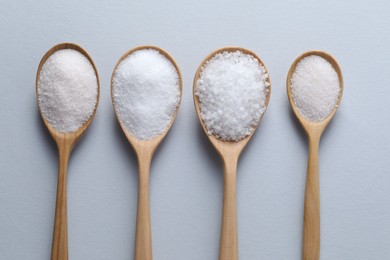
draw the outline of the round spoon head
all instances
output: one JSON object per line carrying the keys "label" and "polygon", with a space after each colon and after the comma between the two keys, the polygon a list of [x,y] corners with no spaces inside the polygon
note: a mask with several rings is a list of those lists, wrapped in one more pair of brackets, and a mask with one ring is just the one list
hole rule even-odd
{"label": "round spoon head", "polygon": [[79,46],[75,44],[71,43],[61,43],[51,48],[49,51],[48,50],[41,60],[37,70],[36,81],[36,89],[37,101],[39,98],[38,89],[38,85],[42,68],[45,63],[49,57],[57,51],[61,50],[70,49],[77,51],[87,58],[92,66],[96,76],[97,84],[97,93],[95,105],[94,109],[92,114],[86,122],[74,132],[61,132],[55,129],[45,118],[43,114],[40,102],[38,101],[38,105],[40,113],[44,123],[47,128],[49,132],[58,144],[59,141],[68,140],[74,144],[81,136],[85,131],[92,121],[95,115],[99,100],[100,90],[100,86],[98,72],[94,63],[92,59],[89,55],[86,50]]}
{"label": "round spoon head", "polygon": [[[209,135],[205,124],[201,116],[200,105],[199,97],[195,94],[196,90],[196,85],[199,78],[201,74],[202,68],[206,62],[213,58],[216,54],[225,52],[231,52],[240,51],[245,54],[251,55],[252,56],[259,61],[261,65],[265,68],[266,73],[268,74],[267,68],[260,58],[253,52],[249,50],[239,47],[225,47],[216,50],[212,52],[202,61],[197,70],[194,78],[193,87],[193,96],[195,108],[197,114],[200,121],[202,127],[209,139],[221,157],[226,155],[226,150],[236,150],[239,155],[252,136],[261,120],[265,112],[265,110],[262,114],[254,130],[247,136],[241,140],[237,141],[224,141],[215,137],[214,135]],[[270,97],[271,91],[271,84],[270,84],[268,88],[265,104],[265,109],[267,109]],[[269,77],[266,82],[271,83]]]}
{"label": "round spoon head", "polygon": [[[341,101],[342,96],[343,92],[343,79],[341,70],[335,58],[329,54],[325,52],[317,50],[306,52],[299,56],[292,64],[289,70],[286,83],[288,98],[293,111],[296,116],[301,124],[304,128],[307,134],[310,134],[314,129],[317,134],[321,135],[324,130],[335,114]],[[295,104],[291,87],[292,83],[292,77],[298,64],[302,59],[311,55],[315,55],[321,57],[330,63],[338,75],[340,87],[340,92],[338,97],[337,102],[334,108],[331,112],[324,120],[317,122],[310,121],[308,120],[300,114]]]}
{"label": "round spoon head", "polygon": [[[121,56],[121,57],[117,62],[114,68],[111,79],[111,97],[115,113],[117,116],[118,121],[121,127],[127,138],[137,153],[140,149],[147,147],[148,148],[152,148],[151,152],[155,152],[154,151],[164,138],[170,129],[176,117],[180,104],[182,96],[182,76],[179,68],[175,60],[164,50],[158,47],[154,46],[139,46],[129,50]],[[113,90],[113,86],[114,82],[115,72],[117,68],[124,59],[133,53],[140,50],[144,50],[149,49],[156,50],[168,59],[172,64],[176,70],[179,78],[179,82],[180,94],[179,101],[169,124],[165,131],[161,134],[157,136],[152,139],[146,140],[141,140],[136,138],[131,132],[127,130],[119,119],[117,109],[115,105],[114,95]]]}

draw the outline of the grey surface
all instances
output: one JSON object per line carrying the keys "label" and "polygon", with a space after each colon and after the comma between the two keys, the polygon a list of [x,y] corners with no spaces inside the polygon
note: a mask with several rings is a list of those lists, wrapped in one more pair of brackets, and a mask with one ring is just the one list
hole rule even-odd
{"label": "grey surface", "polygon": [[260,259],[275,260],[300,259],[303,213],[303,202],[307,157],[307,145],[304,134],[291,113],[286,96],[285,80],[290,64],[302,52],[313,49],[325,49],[337,58],[344,73],[345,91],[339,111],[323,137],[320,156],[321,202],[321,260],[387,260],[390,254],[390,139],[389,101],[390,91],[390,6],[384,1],[271,1],[94,1],[2,1],[0,5],[0,120],[0,260],[50,259],[57,176],[57,157],[55,145],[40,121],[35,96],[35,75],[38,64],[45,52],[55,44],[66,41],[75,42],[86,48],[96,63],[101,79],[101,97],[96,118],[72,154],[69,167],[68,192],[69,257],[73,260],[132,259],[135,230],[137,183],[137,166],[134,153],[117,125],[110,99],[109,82],[114,64],[125,51],[138,45],[153,44],[166,49],[177,61],[182,71],[184,82],[183,100],[175,124],[153,159],[151,182],[151,207],[154,258],[158,260],[192,260],[217,259],[218,253],[222,198],[222,169],[219,159],[201,129],[193,107],[192,84],[194,74],[201,60],[215,48],[231,45],[241,46],[253,50],[262,58],[269,70],[272,86],[270,105],[260,126],[241,158],[238,169],[238,218],[240,259]]}

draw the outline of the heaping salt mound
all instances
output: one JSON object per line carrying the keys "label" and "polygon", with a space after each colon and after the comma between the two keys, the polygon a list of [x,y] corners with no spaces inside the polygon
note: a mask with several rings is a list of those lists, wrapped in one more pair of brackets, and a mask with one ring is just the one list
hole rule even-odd
{"label": "heaping salt mound", "polygon": [[92,115],[96,106],[98,91],[98,82],[94,68],[87,58],[81,53],[72,49],[65,49],[54,52],[45,62],[40,71],[37,87],[38,100],[41,113],[45,120],[55,129],[60,132],[65,133],[73,132],[79,129]]}
{"label": "heaping salt mound", "polygon": [[253,56],[240,51],[230,52],[226,51],[217,54],[207,61],[201,69],[200,76],[196,83],[195,95],[198,96],[200,105],[200,115],[205,124],[208,134],[216,137],[224,141],[238,141],[249,135],[254,131],[266,109],[266,104],[270,85],[268,79],[268,75],[263,65]]}
{"label": "heaping salt mound", "polygon": [[153,49],[143,49],[134,52],[121,61],[114,72],[112,86],[113,100],[117,116],[122,126],[128,130],[134,137],[140,140],[149,140],[164,133],[168,128],[177,109],[180,101],[180,85],[178,72],[170,60],[158,51]]}

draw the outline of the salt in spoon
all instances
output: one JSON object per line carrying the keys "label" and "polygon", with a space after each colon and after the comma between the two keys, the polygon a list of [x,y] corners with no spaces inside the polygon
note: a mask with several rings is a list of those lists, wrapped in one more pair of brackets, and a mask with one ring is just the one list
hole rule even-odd
{"label": "salt in spoon", "polygon": [[[267,74],[268,74],[266,67],[259,57],[253,51],[238,47],[225,47],[214,51],[211,53],[201,62],[195,75],[193,86],[193,95],[195,108],[199,119],[203,129],[222,160],[224,171],[224,183],[223,206],[223,212],[221,230],[220,245],[219,260],[238,260],[238,247],[237,224],[236,199],[236,175],[237,165],[240,154],[251,138],[256,129],[254,129],[251,134],[247,136],[243,139],[238,141],[224,141],[217,138],[213,135],[207,134],[207,128],[201,116],[200,106],[198,97],[195,93],[196,89],[196,84],[200,76],[202,68],[206,63],[217,54],[225,52],[233,52],[240,51],[245,54],[251,55],[263,65]],[[265,103],[265,107],[268,107],[271,89],[270,85],[269,85]],[[257,127],[261,120],[260,118],[256,126]],[[267,79],[268,83],[270,83],[269,78]]]}
{"label": "salt in spoon", "polygon": [[[152,260],[152,245],[151,234],[150,213],[149,190],[150,167],[152,158],[156,149],[168,132],[174,121],[179,107],[182,93],[182,77],[178,66],[175,61],[167,52],[160,48],[155,46],[140,46],[126,52],[117,62],[113,71],[111,82],[111,97],[115,112],[118,118],[118,121],[125,135],[132,146],[137,156],[139,181],[138,186],[138,195],[137,218],[134,254],[134,260]],[[168,59],[176,69],[179,78],[180,94],[180,98],[175,111],[171,119],[170,123],[165,132],[149,140],[139,140],[129,131],[124,126],[119,119],[117,110],[115,106],[113,87],[115,72],[120,63],[127,57],[133,53],[140,50],[146,50],[149,49],[156,50]]]}
{"label": "salt in spoon", "polygon": [[[309,153],[306,186],[304,209],[304,222],[303,243],[302,260],[318,260],[320,253],[320,206],[319,183],[319,164],[318,155],[320,139],[322,134],[327,126],[334,116],[340,103],[343,90],[343,80],[341,71],[335,59],[330,55],[322,51],[309,51],[299,56],[292,64],[288,73],[286,81],[288,98],[293,111],[306,133],[309,141]],[[336,105],[329,115],[324,120],[317,122],[310,121],[301,115],[295,104],[291,88],[293,75],[298,64],[302,59],[311,55],[315,55],[321,57],[330,63],[338,75],[340,87],[340,91]]]}
{"label": "salt in spoon", "polygon": [[94,69],[97,81],[97,93],[95,107],[92,114],[84,124],[74,132],[64,133],[57,130],[47,121],[42,113],[41,105],[38,103],[44,124],[55,141],[57,145],[59,156],[59,164],[58,181],[56,201],[55,217],[52,247],[52,251],[51,260],[68,260],[68,254],[67,211],[67,192],[66,188],[67,166],[71,152],[74,146],[91,123],[96,113],[96,109],[98,104],[100,90],[98,73],[93,61],[89,55],[84,49],[77,45],[72,43],[61,43],[50,49],[43,57],[38,67],[36,79],[36,87],[37,99],[38,97],[38,85],[41,71],[43,66],[49,57],[57,51],[61,50],[70,49],[77,51],[86,57]]}

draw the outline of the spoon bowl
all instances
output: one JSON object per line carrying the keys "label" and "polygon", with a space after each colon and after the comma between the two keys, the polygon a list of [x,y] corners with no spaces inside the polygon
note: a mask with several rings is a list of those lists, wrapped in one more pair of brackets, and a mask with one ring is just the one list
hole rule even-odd
{"label": "spoon bowl", "polygon": [[180,95],[179,102],[175,111],[172,117],[169,125],[163,134],[157,136],[152,139],[148,140],[140,140],[136,138],[133,134],[124,127],[118,117],[118,121],[120,126],[126,137],[136,152],[137,156],[143,150],[147,150],[153,154],[155,150],[164,138],[170,129],[176,117],[178,109],[179,108],[182,96],[182,76],[178,66],[176,62],[166,51],[159,47],[155,46],[150,46],[146,45],[144,46],[139,46],[129,50],[122,55],[115,65],[111,79],[111,97],[115,113],[117,114],[117,110],[115,104],[113,89],[114,74],[117,68],[124,59],[133,53],[140,50],[151,49],[156,50],[162,54],[166,58],[170,61],[175,68],[177,72],[179,77]]}
{"label": "spoon bowl", "polygon": [[[198,96],[195,95],[196,87],[196,83],[200,77],[203,65],[217,54],[225,52],[231,52],[240,51],[246,54],[251,55],[261,63],[264,67],[266,72],[268,73],[267,69],[265,65],[259,57],[253,52],[249,50],[239,47],[223,47],[215,50],[205,57],[199,66],[197,70],[194,78],[193,87],[193,96],[195,109],[199,119],[202,127],[208,138],[216,150],[218,154],[222,157],[228,156],[233,151],[235,151],[235,154],[239,156],[243,149],[249,141],[253,135],[265,112],[261,116],[259,121],[252,133],[241,140],[237,141],[224,141],[215,137],[216,136],[207,134],[207,129],[205,124],[202,118],[201,119],[200,102]],[[271,91],[271,87],[269,87],[265,103],[265,107],[267,108],[269,103]],[[268,81],[270,84],[270,80],[268,77]]]}
{"label": "spoon bowl", "polygon": [[71,43],[60,43],[49,50],[45,54],[41,60],[37,70],[36,83],[36,94],[38,99],[38,84],[40,76],[41,71],[43,66],[49,57],[59,50],[70,49],[77,51],[87,58],[90,63],[93,67],[97,80],[98,87],[95,107],[91,116],[79,129],[74,132],[64,133],[57,131],[45,118],[41,111],[40,103],[38,103],[39,110],[44,124],[53,138],[57,144],[66,140],[74,145],[80,138],[91,123],[96,114],[96,110],[98,105],[100,93],[100,85],[98,73],[97,69],[92,59],[85,49],[84,49],[78,45]]}
{"label": "spoon bowl", "polygon": [[[334,116],[341,101],[343,90],[343,80],[341,70],[335,59],[331,55],[321,51],[309,51],[299,56],[293,63],[288,73],[286,82],[288,99],[295,115],[307,134],[309,142],[309,154],[307,174],[306,185],[304,211],[303,246],[302,251],[302,260],[318,260],[320,255],[320,204],[319,181],[319,166],[318,153],[321,136],[327,126]],[[295,104],[291,88],[292,82],[292,77],[295,71],[297,65],[302,59],[312,55],[320,56],[330,63],[338,75],[340,87],[340,90],[337,102],[334,108],[324,120],[317,122],[312,122],[303,117],[299,112]]]}
{"label": "spoon bowl", "polygon": [[[242,151],[253,135],[265,112],[261,116],[259,121],[252,133],[241,140],[237,141],[224,141],[208,134],[206,126],[201,116],[199,96],[196,96],[196,84],[200,76],[202,69],[206,62],[212,58],[217,54],[225,52],[225,51],[230,52],[240,51],[245,54],[251,55],[263,65],[267,74],[269,74],[264,64],[258,56],[253,51],[238,47],[226,47],[215,50],[211,53],[202,61],[197,70],[194,78],[193,87],[193,94],[195,109],[203,129],[207,136],[219,155],[222,161],[224,169],[224,184],[223,207],[221,231],[219,260],[237,260],[238,258],[237,216],[236,209],[236,170],[239,157]],[[269,85],[265,104],[267,109],[270,97],[271,86]],[[267,82],[270,83],[269,77]]]}
{"label": "spoon bowl", "polygon": [[38,87],[40,75],[43,66],[49,57],[57,51],[67,49],[71,49],[77,51],[87,58],[94,70],[97,81],[97,94],[95,106],[91,116],[89,118],[80,128],[73,132],[61,132],[55,129],[46,119],[42,112],[40,101],[38,103],[39,110],[44,123],[57,145],[59,157],[59,165],[58,182],[56,203],[54,229],[52,247],[52,260],[68,260],[68,247],[67,224],[67,197],[66,184],[67,166],[70,154],[74,146],[86,130],[91,123],[95,115],[98,104],[100,91],[100,86],[98,73],[95,65],[89,54],[84,49],[77,45],[72,43],[61,43],[51,48],[42,58],[38,67],[36,78],[36,90],[37,100],[39,100]]}
{"label": "spoon bowl", "polygon": [[157,148],[169,131],[176,117],[180,104],[182,96],[182,75],[176,62],[167,52],[160,48],[155,46],[139,46],[128,51],[119,59],[114,68],[111,80],[111,97],[116,115],[118,115],[114,98],[113,88],[115,72],[120,63],[127,57],[138,50],[151,49],[156,50],[168,59],[175,68],[179,77],[180,97],[175,111],[171,119],[170,123],[165,132],[149,140],[139,140],[129,131],[122,124],[122,123],[118,116],[119,123],[125,135],[132,146],[136,154],[138,162],[138,172],[139,176],[138,191],[138,199],[137,218],[136,233],[134,255],[135,260],[152,260],[152,244],[151,235],[150,212],[149,189],[150,166],[153,155]]}
{"label": "spoon bowl", "polygon": [[[335,58],[331,55],[325,52],[317,50],[312,50],[314,51],[309,51],[302,54],[293,62],[289,70],[286,83],[288,99],[293,111],[301,125],[302,125],[307,134],[312,136],[314,134],[321,135],[324,130],[329,123],[333,118],[336,113],[342,97],[343,91],[343,79],[341,70]],[[321,57],[330,63],[335,70],[339,78],[340,84],[340,93],[335,108],[324,120],[317,122],[312,122],[303,117],[299,112],[295,104],[291,88],[292,82],[291,80],[294,73],[297,65],[302,59],[311,55],[315,55]]]}

